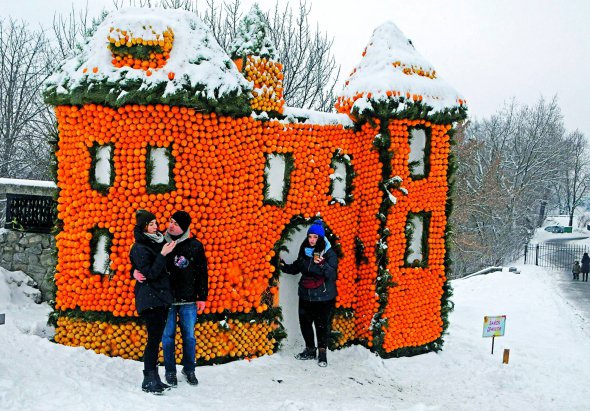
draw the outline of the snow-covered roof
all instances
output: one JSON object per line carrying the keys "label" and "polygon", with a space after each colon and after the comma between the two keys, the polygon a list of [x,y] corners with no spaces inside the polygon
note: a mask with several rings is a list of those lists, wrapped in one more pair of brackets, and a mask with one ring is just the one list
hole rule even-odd
{"label": "snow-covered roof", "polygon": [[[131,103],[156,103],[190,105],[212,105],[211,110],[228,103],[247,106],[251,85],[240,73],[217,42],[209,29],[195,14],[184,10],[153,8],[127,8],[110,13],[83,47],[80,53],[64,62],[56,73],[49,78],[45,85],[44,95],[48,102],[55,105],[63,104],[104,103],[114,106]],[[165,64],[159,68],[133,68],[127,65],[116,67],[113,53],[109,47],[109,40],[118,35],[127,36],[128,42],[122,41],[122,46],[131,46],[131,38],[140,38],[151,44],[157,41],[167,32],[173,33],[173,44]]]}
{"label": "snow-covered roof", "polygon": [[355,69],[346,83],[337,101],[337,109],[342,112],[348,112],[352,109],[358,109],[363,110],[371,107],[371,103],[376,101],[395,100],[408,103],[419,101],[432,107],[435,113],[465,105],[465,99],[453,88],[437,74],[433,66],[417,52],[411,42],[394,23],[388,22],[375,29],[359,65]]}

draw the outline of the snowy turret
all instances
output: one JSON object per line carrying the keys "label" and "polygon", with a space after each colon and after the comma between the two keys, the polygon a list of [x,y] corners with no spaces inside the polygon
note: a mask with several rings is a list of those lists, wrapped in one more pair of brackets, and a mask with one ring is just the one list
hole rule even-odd
{"label": "snowy turret", "polygon": [[248,14],[243,18],[238,27],[236,36],[230,46],[230,54],[232,59],[244,58],[250,55],[255,55],[263,58],[274,59],[276,56],[276,51],[270,36],[270,31],[265,21],[264,15],[257,4],[254,4]]}
{"label": "snowy turret", "polygon": [[254,4],[249,12],[239,24],[236,37],[230,46],[230,54],[237,67],[253,85],[251,108],[258,112],[262,111],[283,113],[284,102],[283,97],[283,79],[282,66],[276,59],[276,51],[270,36],[270,31],[264,15],[257,4]]}
{"label": "snowy turret", "polygon": [[[464,110],[465,101],[450,85],[440,78],[431,64],[419,54],[411,43],[393,22],[387,22],[375,30],[359,64],[350,75],[335,105],[337,110],[355,116],[369,116],[377,111],[382,115],[392,116],[396,113],[418,105],[422,111],[424,106],[429,106],[434,113]],[[382,113],[382,107],[387,107],[388,113]]]}
{"label": "snowy turret", "polygon": [[161,103],[195,107],[206,112],[214,111],[228,114],[241,115],[250,113],[249,102],[251,86],[237,70],[205,24],[193,13],[182,10],[129,8],[110,13],[87,41],[79,54],[63,62],[59,70],[46,81],[44,95],[47,102],[54,105],[95,103],[118,107],[130,102],[148,104]]}

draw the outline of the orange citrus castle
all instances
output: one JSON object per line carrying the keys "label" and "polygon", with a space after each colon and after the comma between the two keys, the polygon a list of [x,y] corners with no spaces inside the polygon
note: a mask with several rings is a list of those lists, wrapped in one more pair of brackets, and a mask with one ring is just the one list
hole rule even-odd
{"label": "orange citrus castle", "polygon": [[328,114],[284,106],[282,73],[256,7],[243,21],[229,56],[216,43],[211,33],[194,14],[177,10],[129,9],[111,13],[98,28],[78,56],[66,61],[45,86],[45,100],[56,106],[60,140],[56,143],[59,224],[55,311],[56,341],[64,345],[82,346],[107,355],[138,359],[147,336],[135,310],[128,252],[133,240],[134,213],[139,208],[151,209],[163,224],[175,210],[186,210],[194,217],[191,229],[204,244],[210,267],[208,306],[196,325],[198,363],[213,363],[274,353],[285,334],[280,318],[278,255],[294,232],[320,215],[339,254],[337,310],[333,320],[333,348],[355,343],[369,347],[385,357],[409,355],[441,348],[449,305],[447,239],[450,143],[452,124],[465,118],[465,102],[435,72],[391,22],[379,27],[336,103],[341,113]]}

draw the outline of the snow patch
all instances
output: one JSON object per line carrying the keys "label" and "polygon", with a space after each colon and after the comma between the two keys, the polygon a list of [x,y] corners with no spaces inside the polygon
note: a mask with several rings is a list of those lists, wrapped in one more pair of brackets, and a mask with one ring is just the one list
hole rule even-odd
{"label": "snow patch", "polygon": [[150,158],[152,166],[151,173],[150,186],[162,185],[168,185],[170,182],[170,159],[168,155],[168,148],[164,147],[152,147],[150,151]]}
{"label": "snow patch", "polygon": [[96,154],[96,163],[94,171],[94,177],[97,183],[107,186],[111,185],[111,175],[112,169],[111,165],[112,157],[112,147],[108,145],[97,147]]}
{"label": "snow patch", "polygon": [[281,202],[284,201],[284,196],[283,192],[285,185],[285,173],[286,167],[285,156],[281,154],[274,154],[272,153],[267,156],[267,164],[265,168],[265,173],[267,181],[267,191],[265,194],[268,199]]}

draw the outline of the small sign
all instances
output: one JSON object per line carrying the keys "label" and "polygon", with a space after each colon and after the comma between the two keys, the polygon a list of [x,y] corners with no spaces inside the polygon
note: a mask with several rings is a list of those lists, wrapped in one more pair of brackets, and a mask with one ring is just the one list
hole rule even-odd
{"label": "small sign", "polygon": [[506,317],[505,315],[501,316],[485,316],[484,318],[483,333],[483,337],[489,337],[504,336],[505,331],[505,327]]}
{"label": "small sign", "polygon": [[6,324],[5,323],[5,314],[1,313],[3,314],[0,314],[0,325]]}

